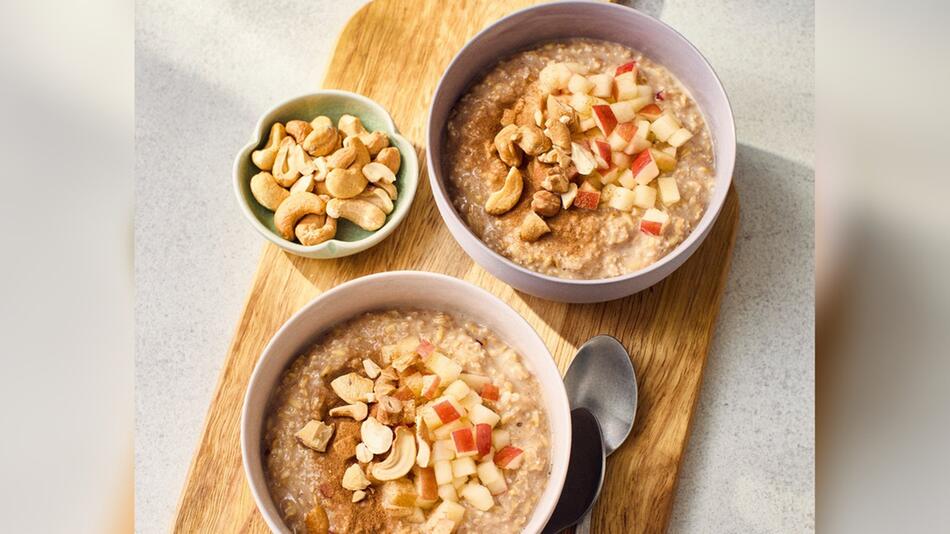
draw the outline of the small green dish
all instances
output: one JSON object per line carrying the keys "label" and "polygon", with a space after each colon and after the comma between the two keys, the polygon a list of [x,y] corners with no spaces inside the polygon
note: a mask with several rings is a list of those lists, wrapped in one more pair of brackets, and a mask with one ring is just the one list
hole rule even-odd
{"label": "small green dish", "polygon": [[[412,144],[398,133],[394,121],[385,109],[375,102],[359,94],[337,90],[323,90],[315,93],[301,96],[277,105],[263,115],[257,124],[252,141],[239,152],[233,166],[234,191],[242,210],[255,229],[274,244],[293,254],[310,258],[325,259],[342,257],[358,253],[377,244],[390,235],[406,216],[416,193],[419,177],[418,159]],[[319,115],[326,115],[336,122],[344,113],[358,117],[369,131],[381,130],[389,134],[391,145],[400,151],[401,163],[396,182],[398,196],[394,203],[394,208],[381,228],[373,232],[368,232],[345,220],[340,220],[335,238],[313,246],[306,246],[282,238],[273,225],[273,213],[258,203],[250,191],[250,178],[260,172],[251,160],[251,153],[265,145],[272,124],[296,119],[309,121]]]}

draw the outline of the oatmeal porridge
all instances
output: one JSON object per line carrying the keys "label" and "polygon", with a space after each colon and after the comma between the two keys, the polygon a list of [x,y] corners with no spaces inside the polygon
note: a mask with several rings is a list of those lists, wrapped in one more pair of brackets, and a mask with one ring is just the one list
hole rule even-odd
{"label": "oatmeal porridge", "polygon": [[549,476],[549,428],[538,382],[521,362],[521,357],[485,327],[444,313],[421,310],[391,310],[367,313],[334,328],[287,368],[269,402],[262,447],[268,489],[287,526],[295,533],[500,533],[520,532],[529,519]]}
{"label": "oatmeal porridge", "polygon": [[662,258],[686,238],[704,213],[713,186],[714,162],[712,141],[698,105],[667,68],[620,44],[584,39],[548,43],[502,60],[455,104],[447,126],[445,169],[452,202],[471,230],[493,250],[534,271],[563,278],[593,279],[617,276],[646,267]]}

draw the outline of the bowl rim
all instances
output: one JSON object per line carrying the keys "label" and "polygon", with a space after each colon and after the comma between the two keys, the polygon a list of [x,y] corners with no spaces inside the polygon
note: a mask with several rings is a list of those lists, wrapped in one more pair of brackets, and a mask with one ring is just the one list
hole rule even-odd
{"label": "bowl rim", "polygon": [[[725,101],[727,112],[723,115],[726,134],[726,139],[714,139],[714,143],[723,143],[728,158],[724,162],[716,161],[716,175],[722,174],[725,178],[723,186],[714,190],[703,216],[687,237],[671,251],[655,262],[641,269],[613,277],[589,279],[562,278],[534,271],[515,262],[491,248],[471,230],[455,209],[441,178],[441,171],[434,163],[431,149],[426,150],[426,162],[429,182],[439,211],[451,233],[462,248],[467,249],[456,233],[461,232],[481,250],[506,267],[512,269],[519,274],[553,284],[581,287],[620,284],[663,270],[667,264],[674,262],[683,254],[691,254],[697,241],[704,239],[720,213],[731,185],[734,171],[737,141],[734,114],[731,103],[720,78],[704,55],[693,44],[674,28],[660,20],[636,9],[622,5],[591,0],[558,0],[521,9],[501,18],[476,34],[456,54],[443,72],[430,103],[426,134],[427,147],[431,147],[435,140],[434,135],[441,135],[445,126],[433,128],[433,110],[442,92],[448,75],[471,45],[511,19],[536,11],[549,9],[565,5],[572,5],[580,9],[591,8],[612,9],[626,16],[641,17],[648,24],[654,24],[662,31],[668,32],[699,58],[708,75],[715,81],[713,90]],[[466,250],[467,254],[477,263],[482,264]]]}
{"label": "bowl rim", "polygon": [[[252,139],[239,150],[232,164],[232,185],[235,196],[244,215],[259,233],[274,244],[297,255],[308,256],[325,251],[332,246],[337,251],[327,257],[341,257],[357,253],[368,249],[379,243],[391,234],[407,216],[417,191],[419,179],[419,161],[412,143],[400,133],[391,115],[382,105],[363,95],[345,90],[331,89],[322,89],[289,98],[270,107],[259,117],[253,130]],[[333,238],[317,245],[306,246],[286,239],[267,228],[257,217],[250,208],[249,202],[242,190],[243,178],[240,174],[240,165],[269,133],[270,125],[264,120],[286,106],[310,99],[324,96],[331,96],[355,100],[368,107],[373,109],[384,122],[389,135],[397,139],[401,156],[404,166],[407,160],[411,162],[414,172],[406,173],[406,187],[398,194],[406,196],[403,209],[402,202],[388,217],[384,225],[364,238],[354,241],[344,241]]]}
{"label": "bowl rim", "polygon": [[[286,532],[286,525],[280,517],[272,517],[263,505],[264,499],[270,497],[265,480],[253,477],[249,451],[251,447],[261,445],[251,443],[249,433],[251,396],[257,387],[265,368],[275,364],[270,363],[275,357],[271,352],[279,339],[289,331],[298,327],[297,322],[312,309],[318,307],[328,298],[349,291],[358,286],[388,279],[392,283],[398,283],[409,278],[446,284],[470,292],[475,298],[473,306],[490,305],[493,309],[504,310],[532,342],[543,348],[543,353],[531,356],[522,354],[522,358],[531,358],[531,362],[547,368],[546,374],[554,373],[557,378],[554,384],[542,384],[539,370],[531,370],[545,394],[544,406],[549,418],[559,417],[566,421],[567,432],[565,436],[550,437],[564,443],[557,458],[551,453],[549,475],[541,496],[551,488],[553,498],[545,503],[540,500],[535,506],[525,528],[535,520],[539,520],[538,533],[551,517],[564,487],[566,480],[572,442],[571,429],[571,409],[563,379],[552,353],[535,328],[515,309],[487,290],[473,283],[445,274],[427,271],[402,270],[383,272],[355,278],[319,294],[291,315],[276,331],[262,350],[248,381],[243,397],[239,424],[242,467],[256,507],[269,527],[274,532]],[[286,367],[298,356],[289,356]],[[267,392],[265,403],[269,401],[272,390]],[[258,491],[258,485],[263,485],[262,490],[267,496]],[[542,512],[541,504],[547,506]]]}

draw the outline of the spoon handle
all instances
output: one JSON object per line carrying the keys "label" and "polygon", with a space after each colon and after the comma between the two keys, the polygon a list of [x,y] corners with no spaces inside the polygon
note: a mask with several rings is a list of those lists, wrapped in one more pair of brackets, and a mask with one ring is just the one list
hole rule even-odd
{"label": "spoon handle", "polygon": [[592,513],[588,511],[583,517],[580,522],[576,525],[575,530],[575,534],[590,534],[591,530],[591,519]]}

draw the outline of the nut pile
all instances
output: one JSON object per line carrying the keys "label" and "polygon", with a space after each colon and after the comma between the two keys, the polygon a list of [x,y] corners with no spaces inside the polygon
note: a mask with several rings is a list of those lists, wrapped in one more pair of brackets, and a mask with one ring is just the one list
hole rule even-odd
{"label": "nut pile", "polygon": [[676,179],[669,174],[677,168],[677,150],[690,140],[694,133],[683,127],[672,112],[663,108],[664,94],[639,80],[636,61],[631,61],[606,72],[593,73],[577,63],[550,63],[540,71],[538,82],[540,90],[535,103],[522,99],[503,113],[500,129],[489,148],[509,169],[501,188],[490,195],[485,204],[486,213],[497,216],[505,214],[519,204],[524,188],[524,172],[529,172],[541,186],[530,199],[531,210],[520,224],[519,237],[532,243],[551,231],[546,219],[572,208],[594,210],[603,205],[640,216],[639,229],[647,235],[660,236],[670,216],[660,208],[674,206],[680,199]]}
{"label": "nut pile", "polygon": [[[383,347],[383,360],[391,363],[384,369],[370,359],[363,360],[363,372],[351,372],[333,379],[330,386],[344,404],[328,410],[329,417],[346,417],[361,422],[360,439],[353,452],[356,461],[346,468],[341,481],[342,487],[352,492],[352,502],[363,500],[371,492],[379,492],[382,509],[390,516],[424,524],[425,532],[449,534],[459,526],[466,511],[463,501],[478,510],[487,511],[495,505],[494,497],[508,490],[504,471],[518,469],[523,459],[523,450],[510,444],[510,434],[503,427],[501,415],[493,409],[501,397],[500,390],[485,376],[463,372],[462,366],[428,341],[408,336],[397,344]],[[310,420],[296,435],[302,445],[320,452],[325,452],[334,431],[332,423]]]}
{"label": "nut pile", "polygon": [[310,121],[296,120],[272,125],[266,147],[252,152],[251,159],[261,171],[250,179],[251,193],[261,205],[274,212],[274,225],[283,238],[298,241],[304,245],[316,245],[336,236],[338,218],[347,219],[367,231],[374,231],[382,227],[397,198],[396,177],[402,162],[398,149],[391,147],[389,137],[382,131],[368,132],[357,116],[343,115],[335,126],[329,117],[319,116]]}

